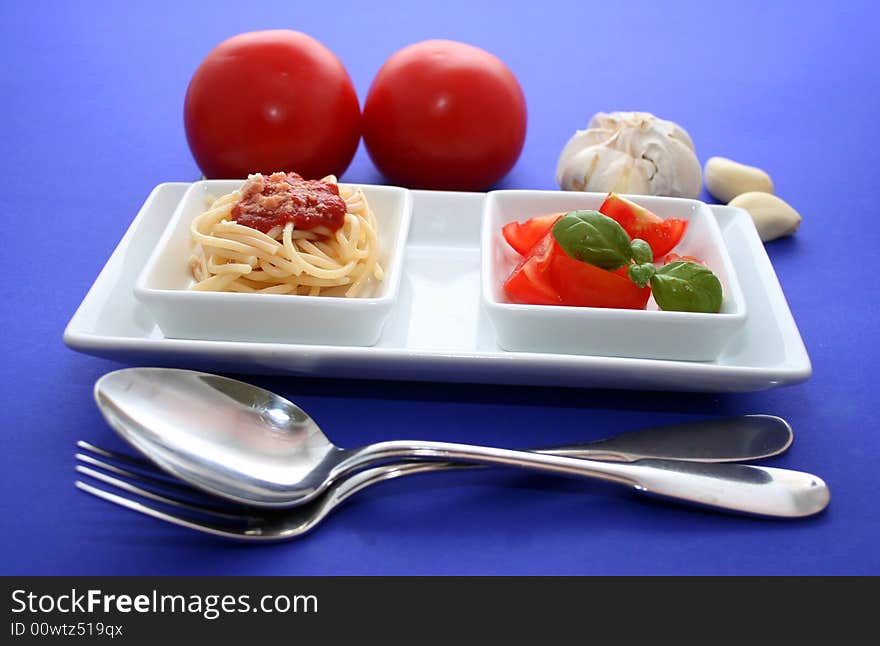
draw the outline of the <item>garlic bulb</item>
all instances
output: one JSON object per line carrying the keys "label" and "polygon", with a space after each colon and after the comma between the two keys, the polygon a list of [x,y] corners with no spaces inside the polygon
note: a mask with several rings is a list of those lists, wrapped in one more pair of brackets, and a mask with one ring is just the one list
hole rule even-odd
{"label": "garlic bulb", "polygon": [[683,128],[671,121],[660,119],[647,112],[612,112],[596,114],[590,121],[586,130],[578,130],[563,149],[557,165],[556,180],[560,188],[569,190],[673,196],[693,198],[699,196],[702,186],[702,173],[691,138]]}

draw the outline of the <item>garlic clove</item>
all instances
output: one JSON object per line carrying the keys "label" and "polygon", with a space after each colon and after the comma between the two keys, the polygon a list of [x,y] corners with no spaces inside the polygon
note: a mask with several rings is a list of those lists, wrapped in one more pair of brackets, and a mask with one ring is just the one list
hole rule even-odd
{"label": "garlic clove", "polygon": [[730,159],[716,156],[707,160],[704,169],[706,187],[709,193],[720,201],[726,203],[743,193],[755,191],[774,194],[774,185],[769,175],[760,168],[739,163]]}
{"label": "garlic clove", "polygon": [[645,143],[641,158],[646,162],[651,164],[653,172],[647,178],[649,185],[658,192],[652,190],[652,194],[689,197],[694,198],[699,196],[702,186],[702,176],[699,162],[693,151],[685,142],[675,138],[669,138],[662,140],[656,138]]}
{"label": "garlic clove", "polygon": [[649,188],[644,173],[634,171],[635,160],[627,153],[611,149],[607,150],[594,146],[590,146],[581,150],[577,150],[567,158],[566,163],[559,166],[557,180],[560,186],[569,190],[644,194]]}
{"label": "garlic clove", "polygon": [[695,152],[695,147],[689,133],[679,125],[673,122],[670,122],[673,126],[669,136],[687,146],[690,150]]}
{"label": "garlic clove", "polygon": [[729,206],[745,209],[750,214],[762,241],[767,242],[796,232],[802,220],[801,215],[785,201],[771,193],[755,191],[740,194],[729,202]]}

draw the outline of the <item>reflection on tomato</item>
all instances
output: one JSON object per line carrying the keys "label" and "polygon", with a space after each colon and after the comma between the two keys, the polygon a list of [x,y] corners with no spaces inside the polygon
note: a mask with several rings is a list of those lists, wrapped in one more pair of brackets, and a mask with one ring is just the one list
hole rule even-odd
{"label": "reflection on tomato", "polygon": [[449,40],[430,40],[406,47],[390,57],[379,71],[370,88],[364,107],[364,141],[371,159],[390,182],[410,187],[457,190],[482,190],[497,182],[513,167],[522,149],[526,130],[526,106],[523,93],[515,77],[500,59],[479,48]]}
{"label": "reflection on tomato", "polygon": [[302,33],[286,29],[244,33],[226,40],[209,53],[193,75],[186,93],[184,108],[184,122],[188,143],[198,165],[207,178],[243,178],[253,172],[295,171],[307,178],[320,178],[330,174],[341,175],[351,162],[360,138],[360,111],[356,93],[349,76],[339,59],[321,43]]}
{"label": "reflection on tomato", "polygon": [[680,255],[676,253],[670,253],[663,258],[660,262],[661,265],[669,264],[675,262],[691,262],[705,266],[707,266],[706,262],[699,258],[689,255]]}

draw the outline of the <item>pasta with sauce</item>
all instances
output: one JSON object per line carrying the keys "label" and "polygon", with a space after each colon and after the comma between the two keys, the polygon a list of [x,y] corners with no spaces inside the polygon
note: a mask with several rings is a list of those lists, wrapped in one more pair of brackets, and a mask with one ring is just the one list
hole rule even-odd
{"label": "pasta with sauce", "polygon": [[304,180],[296,173],[273,173],[267,177],[260,174],[251,175],[240,189],[219,197],[191,223],[190,229],[194,250],[190,266],[196,282],[191,289],[209,291],[359,297],[370,296],[384,273],[378,257],[379,249],[376,219],[362,190],[338,184],[335,177],[329,176],[320,181]]}

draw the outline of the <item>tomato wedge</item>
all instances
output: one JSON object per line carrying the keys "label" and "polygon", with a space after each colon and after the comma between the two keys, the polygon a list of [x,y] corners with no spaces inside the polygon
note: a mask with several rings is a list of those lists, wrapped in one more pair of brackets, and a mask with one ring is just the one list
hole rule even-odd
{"label": "tomato wedge", "polygon": [[558,220],[562,217],[563,212],[532,217],[524,222],[510,222],[502,228],[502,233],[506,241],[521,255],[525,255],[539,242]]}
{"label": "tomato wedge", "polygon": [[504,291],[512,302],[525,304],[636,309],[644,309],[650,294],[650,287],[639,288],[626,277],[624,268],[611,272],[568,256],[555,240],[550,230],[533,246],[516,267],[504,285]]}
{"label": "tomato wedge", "polygon": [[632,239],[639,238],[648,243],[652,250],[655,260],[669,253],[678,243],[682,237],[687,227],[687,220],[672,218],[664,220],[647,209],[614,193],[610,193],[598,210],[603,214],[617,221]]}
{"label": "tomato wedge", "polygon": [[514,303],[544,305],[562,305],[562,299],[549,282],[549,274],[548,270],[550,254],[553,250],[552,245],[555,241],[548,232],[526,253],[514,269],[503,287],[508,298]]}

